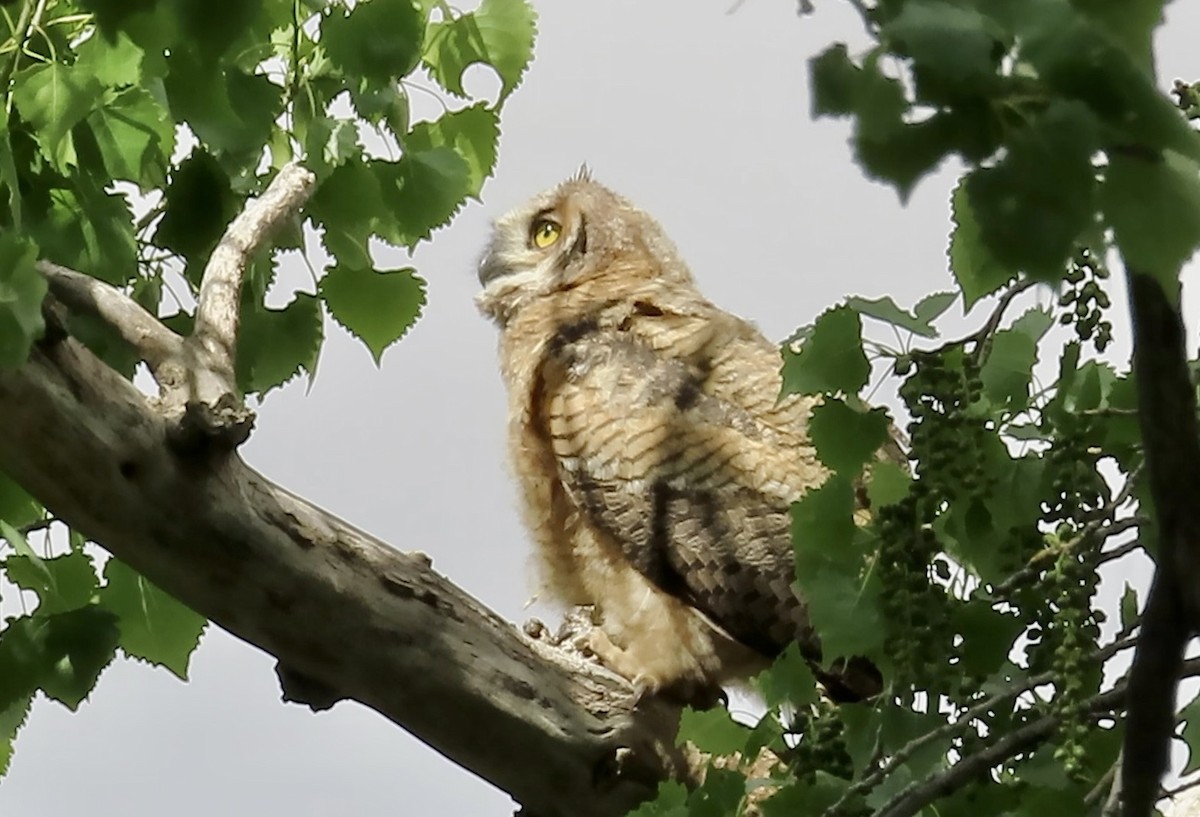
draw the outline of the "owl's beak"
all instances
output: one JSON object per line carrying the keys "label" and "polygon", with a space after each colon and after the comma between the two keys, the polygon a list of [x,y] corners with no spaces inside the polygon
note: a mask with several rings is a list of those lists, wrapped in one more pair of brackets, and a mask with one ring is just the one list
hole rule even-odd
{"label": "owl's beak", "polygon": [[505,273],[505,269],[496,257],[495,252],[489,249],[481,259],[478,266],[478,276],[480,284],[485,287],[493,280],[501,276]]}

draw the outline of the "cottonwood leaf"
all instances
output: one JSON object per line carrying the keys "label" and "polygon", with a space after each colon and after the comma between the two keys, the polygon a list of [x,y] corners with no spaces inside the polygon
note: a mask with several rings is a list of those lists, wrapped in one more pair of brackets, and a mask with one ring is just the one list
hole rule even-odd
{"label": "cottonwood leaf", "polygon": [[0,471],[0,520],[10,526],[11,529],[18,529],[39,520],[42,516],[43,510],[42,506],[12,479]]}
{"label": "cottonwood leaf", "polygon": [[189,660],[197,645],[207,623],[206,619],[154,585],[120,560],[113,558],[106,564],[104,572],[106,584],[100,591],[100,604],[114,615],[119,633],[119,645],[126,654],[166,668],[186,681]]}
{"label": "cottonwood leaf", "polygon": [[71,129],[96,105],[103,88],[99,80],[89,71],[54,62],[18,72],[14,79],[13,100],[25,121],[33,132],[43,154],[60,171],[68,171],[75,163],[74,147],[69,137]]}
{"label": "cottonwood leaf", "polygon": [[426,302],[426,282],[411,268],[392,270],[379,270],[339,265],[330,270],[321,281],[320,292],[333,318],[366,344],[378,365],[386,348],[401,338],[417,320]]}
{"label": "cottonwood leaf", "polygon": [[1161,281],[1168,293],[1174,293],[1179,272],[1183,264],[1191,258],[1200,242],[1200,164],[1170,150],[1157,162],[1116,155],[1111,157],[1100,196],[1105,215],[1112,226],[1125,263],[1130,270],[1151,275]]}
{"label": "cottonwood leaf", "polygon": [[338,4],[328,7],[322,21],[320,41],[330,60],[348,76],[361,76],[380,83],[408,75],[419,63],[425,24],[424,14],[412,3],[401,0],[376,0],[372,2],[359,2],[351,11]]}
{"label": "cottonwood leaf", "polygon": [[888,436],[889,420],[885,409],[878,408],[867,411],[855,410],[840,399],[828,398],[812,410],[809,427],[812,441],[822,462],[834,472],[847,477],[853,477],[860,473],[862,467],[884,443]]}
{"label": "cottonwood leaf", "polygon": [[1009,139],[1005,156],[993,166],[975,169],[966,178],[966,190],[985,245],[998,262],[1042,279],[1057,279],[1080,235],[1093,221],[1096,210],[1096,180],[1091,158],[1100,147],[1100,131],[1096,117],[1079,102],[1054,101],[1042,113]]}
{"label": "cottonwood leaf", "polygon": [[957,296],[953,293],[935,293],[922,301],[917,307],[924,306],[925,315],[906,311],[898,306],[891,297],[885,296],[874,300],[855,296],[846,299],[846,305],[861,314],[909,331],[922,337],[933,338],[938,334],[930,322],[944,312]]}
{"label": "cottonwood leaf", "polygon": [[320,301],[315,295],[299,292],[287,306],[279,309],[255,304],[243,307],[236,366],[239,385],[246,392],[264,395],[272,389],[282,385],[302,370],[312,374],[315,370],[323,337],[323,328]]}
{"label": "cottonwood leaf", "polygon": [[411,248],[420,241],[428,239],[434,229],[447,223],[463,204],[471,189],[470,169],[465,159],[450,147],[440,146],[421,151],[409,151],[396,163],[384,162],[371,164],[379,177],[381,194],[388,217],[377,220],[376,231],[391,243]]}
{"label": "cottonwood leaf", "polygon": [[782,391],[783,395],[829,393],[856,394],[868,382],[870,367],[862,348],[861,320],[857,312],[846,306],[839,306],[827,311],[818,318],[806,340],[794,351],[789,345],[783,348]]}
{"label": "cottonwood leaf", "polygon": [[952,195],[951,210],[954,225],[948,249],[948,256],[951,270],[963,294],[965,310],[969,310],[980,299],[997,291],[1016,276],[1015,269],[999,261],[984,242],[970,202],[965,176],[955,188]]}
{"label": "cottonwood leaf", "polygon": [[24,363],[34,342],[41,337],[44,328],[42,306],[48,287],[47,280],[35,269],[39,246],[12,231],[2,231],[0,235],[0,366],[15,366]]}
{"label": "cottonwood leaf", "polygon": [[73,710],[90,692],[103,669],[110,663],[115,653],[117,634],[113,616],[94,604],[82,608],[49,616],[36,615],[10,619],[6,628],[0,632],[0,710],[4,710],[38,688]]}
{"label": "cottonwood leaf", "polygon": [[754,682],[754,687],[759,691],[768,707],[774,709],[786,704],[801,707],[816,702],[819,697],[815,678],[810,667],[800,652],[799,645],[793,642],[776,658],[772,666],[758,675]]}
{"label": "cottonwood leaf", "polygon": [[700,751],[719,756],[725,756],[741,751],[750,735],[750,728],[734,721],[726,708],[718,706],[702,711],[685,708],[682,713],[676,739],[676,745],[681,746],[688,742],[694,744]]}
{"label": "cottonwood leaf", "polygon": [[463,14],[455,19],[431,24],[427,33],[424,60],[435,80],[454,95],[465,96],[462,81],[463,72],[472,64],[483,63],[491,66],[499,76],[502,85],[499,104],[517,87],[532,57],[533,42],[536,32],[536,14],[528,0],[484,0],[476,11]]}
{"label": "cottonwood leaf", "polygon": [[78,609],[91,603],[98,585],[98,580],[91,558],[82,551],[74,551],[60,556],[44,559],[22,555],[9,556],[4,562],[8,580],[20,588],[34,592],[38,597],[40,602],[36,610],[39,615],[48,615]]}
{"label": "cottonwood leaf", "polygon": [[499,119],[496,110],[483,103],[477,104],[457,111],[447,112],[435,121],[417,123],[405,140],[406,147],[415,151],[427,151],[435,147],[449,147],[463,157],[469,167],[469,195],[478,197],[484,180],[491,175],[496,161],[496,148],[499,136]]}
{"label": "cottonwood leaf", "polygon": [[135,87],[119,93],[107,104],[98,108],[89,115],[87,122],[93,133],[107,172],[115,179],[126,179],[137,183],[143,192],[162,186],[165,182],[168,160],[174,148],[174,126],[166,109],[145,88]]}
{"label": "cottonwood leaf", "polygon": [[[17,734],[26,721],[32,704],[33,693],[29,693],[14,700],[6,707],[0,711],[0,779],[6,774],[10,766],[14,750],[14,745]],[[0,639],[4,634],[0,632]]]}

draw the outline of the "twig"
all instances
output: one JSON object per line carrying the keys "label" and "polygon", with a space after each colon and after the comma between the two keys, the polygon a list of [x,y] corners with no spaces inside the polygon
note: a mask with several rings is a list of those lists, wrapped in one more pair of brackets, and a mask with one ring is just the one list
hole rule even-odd
{"label": "twig", "polygon": [[51,293],[72,311],[94,315],[107,323],[128,343],[148,365],[157,380],[161,366],[182,353],[183,339],[165,326],[153,315],[131,298],[103,281],[46,261],[39,261],[37,265],[39,271],[47,278]]}
{"label": "twig", "polygon": [[1120,751],[1117,759],[1084,797],[1083,802],[1085,809],[1089,810],[1107,796],[1111,800],[1111,792],[1120,764]]}
{"label": "twig", "polygon": [[[1099,536],[1108,538],[1145,523],[1145,517],[1133,516],[1122,520],[1108,521],[1108,516],[1101,515],[1095,518],[1084,525],[1079,534],[1068,542],[1057,547],[1045,549],[1034,555],[1026,566],[1016,571],[1002,582],[994,587],[990,595],[996,599],[1006,598],[1015,589],[1036,576],[1052,555],[1056,555],[1063,550],[1074,549],[1084,542]],[[1131,551],[1141,545],[1135,540],[1102,555],[1101,561],[1110,561]],[[1121,498],[1106,505],[1111,515],[1125,499]]]}
{"label": "twig", "polygon": [[291,163],[282,168],[261,197],[247,206],[231,224],[210,257],[202,278],[194,332],[188,343],[194,354],[191,364],[195,378],[196,394],[187,395],[189,399],[213,405],[226,395],[237,394],[234,367],[242,281],[252,257],[264,244],[272,232],[299,210],[311,195],[315,184],[315,176],[299,164]]}
{"label": "twig", "polygon": [[1017,296],[1036,285],[1037,281],[1030,279],[1023,279],[1013,284],[1000,298],[995,308],[982,328],[975,332],[959,340],[946,342],[934,351],[934,355],[956,347],[974,344],[972,355],[975,363],[981,364],[990,350],[991,338],[997,330],[1007,309]]}
{"label": "twig", "polygon": [[[888,760],[848,788],[841,798],[825,811],[821,817],[831,817],[855,795],[866,793],[877,786],[918,751],[932,742],[957,735],[969,728],[972,722],[1020,695],[1039,686],[1056,683],[1058,676],[1052,670],[1028,678],[1003,692],[997,693],[968,709],[958,718],[911,740],[893,753]],[[1136,644],[1135,639],[1127,638],[1117,640],[1099,649],[1091,656],[1091,660],[1101,664],[1120,651]]]}
{"label": "twig", "polygon": [[[911,817],[935,800],[960,788],[972,779],[1001,762],[1035,745],[1054,732],[1059,722],[1058,715],[1047,715],[1012,732],[976,753],[963,758],[956,764],[937,774],[906,786],[876,812],[875,817]],[[1128,675],[1116,683],[1112,689],[1095,695],[1085,702],[1086,709],[1094,714],[1108,713],[1125,701],[1129,693],[1130,679]],[[1193,659],[1183,663],[1181,676],[1200,675],[1200,659]]]}
{"label": "twig", "polygon": [[1101,813],[1101,817],[1120,817],[1122,797],[1122,780],[1121,767],[1124,753],[1122,749],[1118,754],[1118,758],[1113,768],[1112,777],[1112,784]]}

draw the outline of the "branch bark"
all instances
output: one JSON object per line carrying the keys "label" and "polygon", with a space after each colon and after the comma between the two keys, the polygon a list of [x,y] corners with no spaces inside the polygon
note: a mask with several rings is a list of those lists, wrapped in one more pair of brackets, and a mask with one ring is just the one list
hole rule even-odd
{"label": "branch bark", "polygon": [[67,523],[230,632],[278,657],[287,695],[321,708],[349,698],[375,709],[452,760],[494,783],[539,817],[620,815],[651,793],[661,776],[685,773],[686,761],[672,746],[677,710],[655,701],[636,703],[626,682],[589,663],[527,637],[432,570],[427,556],[401,553],[267,480],[231,452],[181,448],[171,433],[172,422],[157,405],[72,338],[51,332],[21,368],[0,370],[0,466]]}
{"label": "branch bark", "polygon": [[239,325],[241,288],[247,267],[254,256],[279,226],[298,211],[311,195],[315,184],[315,176],[301,165],[293,163],[282,168],[260,198],[248,206],[230,225],[210,257],[202,278],[193,333],[187,342],[191,356],[187,366],[193,376],[188,400],[214,406],[227,395],[238,395],[235,370],[237,336]]}
{"label": "branch bark", "polygon": [[1142,634],[1130,672],[1130,694],[1120,785],[1124,817],[1150,817],[1159,794],[1160,781],[1168,766],[1170,743],[1174,726],[1175,695],[1187,641],[1200,624],[1200,546],[1200,503],[1196,502],[1200,475],[1200,426],[1197,422],[1195,390],[1188,371],[1183,321],[1178,307],[1156,277],[1131,269],[1128,274],[1134,333],[1134,368],[1137,384],[1139,417],[1150,489],[1160,533],[1155,575],[1143,614]]}

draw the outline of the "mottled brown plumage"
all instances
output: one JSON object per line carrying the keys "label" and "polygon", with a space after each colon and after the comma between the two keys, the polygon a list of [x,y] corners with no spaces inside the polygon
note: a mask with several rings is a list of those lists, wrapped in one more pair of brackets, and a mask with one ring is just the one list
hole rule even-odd
{"label": "mottled brown plumage", "polygon": [[795,640],[813,662],[821,656],[801,600],[794,590],[788,505],[826,478],[805,431],[813,400],[794,396],[780,400],[780,351],[750,324],[703,299],[675,248],[656,221],[582,173],[497,220],[491,244],[481,263],[479,307],[501,328],[500,359],[509,395],[510,451],[520,483],[526,521],[534,534],[549,591],[568,604],[595,604],[600,624],[589,643],[604,662],[648,691],[670,688],[689,696],[753,673]]}

